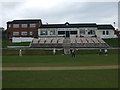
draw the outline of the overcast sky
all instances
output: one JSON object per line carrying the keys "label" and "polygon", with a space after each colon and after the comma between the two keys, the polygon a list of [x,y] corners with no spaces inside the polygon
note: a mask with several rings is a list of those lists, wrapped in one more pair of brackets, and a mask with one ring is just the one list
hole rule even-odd
{"label": "overcast sky", "polygon": [[118,2],[108,2],[110,1],[106,2],[96,2],[95,0],[91,2],[89,1],[91,0],[84,0],[84,2],[82,2],[79,0],[22,0],[15,0],[11,1],[7,0],[8,1],[4,0],[0,2],[0,12],[1,10],[0,17],[0,27],[2,27],[6,28],[6,22],[9,21],[21,19],[41,19],[44,25],[46,23],[52,24],[55,23],[63,23],[67,22],[72,23],[92,23],[103,24],[107,23],[108,24],[112,24],[113,26],[113,22],[116,22],[116,28],[118,25]]}

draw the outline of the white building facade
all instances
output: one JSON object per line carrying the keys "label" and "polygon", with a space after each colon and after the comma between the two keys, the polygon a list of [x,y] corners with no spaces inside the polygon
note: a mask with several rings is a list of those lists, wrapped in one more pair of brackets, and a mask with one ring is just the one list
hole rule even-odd
{"label": "white building facade", "polygon": [[116,38],[116,35],[114,33],[115,28],[111,25],[98,25],[95,23],[90,23],[74,24],[70,24],[67,22],[64,24],[43,24],[43,25],[39,27],[38,32],[38,36],[39,38],[44,37],[48,38],[51,37],[71,37],[69,38],[76,37],[92,37],[107,38]]}
{"label": "white building facade", "polygon": [[96,33],[97,37],[104,38],[117,38],[117,37],[115,33],[115,28],[111,25],[96,25],[98,26],[97,33],[97,35]]}

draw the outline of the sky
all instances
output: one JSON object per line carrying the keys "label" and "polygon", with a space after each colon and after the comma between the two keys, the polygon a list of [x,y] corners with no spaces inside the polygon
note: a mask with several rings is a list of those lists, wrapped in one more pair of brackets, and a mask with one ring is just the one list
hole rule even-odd
{"label": "sky", "polygon": [[81,0],[0,0],[0,12],[1,10],[0,17],[0,27],[4,27],[6,29],[7,24],[6,23],[6,22],[14,20],[29,19],[41,19],[43,24],[47,24],[45,23],[52,24],[63,23],[67,22],[72,23],[89,23],[106,24],[112,24],[112,26],[114,21],[115,23],[115,27],[118,27],[118,2],[119,0],[83,0],[85,1]]}

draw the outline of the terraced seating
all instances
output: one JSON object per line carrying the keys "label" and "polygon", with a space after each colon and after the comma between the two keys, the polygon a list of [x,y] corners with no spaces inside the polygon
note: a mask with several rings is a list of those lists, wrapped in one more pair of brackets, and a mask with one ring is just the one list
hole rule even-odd
{"label": "terraced seating", "polygon": [[58,39],[57,38],[53,38],[51,43],[55,44],[58,43]]}
{"label": "terraced seating", "polygon": [[[102,40],[103,39],[97,38],[92,38],[94,37],[88,38],[83,37],[79,38],[71,38],[68,40],[64,38],[46,38],[34,39],[30,45],[30,47],[36,47],[40,48],[38,47],[45,48],[62,48],[66,45],[70,45],[71,48],[101,48],[99,47],[103,48],[101,47],[105,48],[103,47],[109,47],[109,45],[105,44],[107,43]],[[66,42],[69,41],[70,40],[70,42]]]}
{"label": "terraced seating", "polygon": [[39,44],[44,44],[46,39],[47,38],[40,38]]}
{"label": "terraced seating", "polygon": [[71,43],[76,43],[76,39],[74,38],[69,39],[71,40]]}
{"label": "terraced seating", "polygon": [[39,39],[35,39],[31,42],[35,44],[38,43]]}
{"label": "terraced seating", "polygon": [[47,38],[45,43],[48,44],[50,44],[52,42],[52,38]]}
{"label": "terraced seating", "polygon": [[82,43],[88,43],[86,39],[87,38],[81,38]]}
{"label": "terraced seating", "polygon": [[76,43],[82,43],[82,40],[80,38],[76,38]]}
{"label": "terraced seating", "polygon": [[94,41],[93,43],[92,38],[87,38],[88,43],[92,43],[93,45]]}
{"label": "terraced seating", "polygon": [[105,43],[102,39],[98,38],[96,39],[101,43]]}
{"label": "terraced seating", "polygon": [[64,38],[60,38],[59,40],[58,38],[58,44],[63,44],[63,42]]}
{"label": "terraced seating", "polygon": [[92,38],[92,41],[95,43],[99,43],[98,39],[96,38]]}

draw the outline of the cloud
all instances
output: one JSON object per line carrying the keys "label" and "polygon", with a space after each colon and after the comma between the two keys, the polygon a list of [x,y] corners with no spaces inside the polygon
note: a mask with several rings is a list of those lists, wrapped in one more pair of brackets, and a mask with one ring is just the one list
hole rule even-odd
{"label": "cloud", "polygon": [[5,28],[7,20],[20,19],[25,19],[38,18],[42,19],[43,23],[47,23],[45,22],[52,23],[65,23],[67,21],[71,23],[89,22],[104,23],[113,23],[114,21],[117,22],[118,17],[117,8],[118,10],[117,2],[73,2],[73,1],[71,2],[67,0],[39,0],[36,2],[35,2],[36,0],[26,0],[23,2],[10,2],[12,3],[4,2],[6,3],[2,4],[2,7],[4,11],[2,13],[2,24]]}

